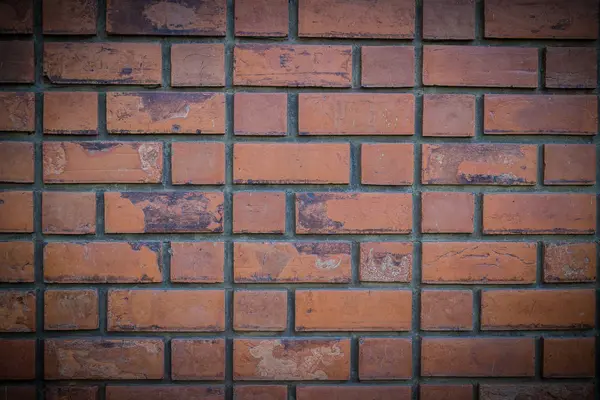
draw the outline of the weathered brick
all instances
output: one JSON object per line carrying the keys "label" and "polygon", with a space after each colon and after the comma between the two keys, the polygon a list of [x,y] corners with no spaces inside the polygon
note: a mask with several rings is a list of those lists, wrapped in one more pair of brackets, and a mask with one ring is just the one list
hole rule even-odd
{"label": "weathered brick", "polygon": [[233,196],[233,233],[284,233],[285,229],[286,200],[285,193],[281,192],[236,192]]}
{"label": "weathered brick", "polygon": [[0,233],[28,233],[34,231],[33,212],[33,193],[25,191],[2,191],[0,194]]}
{"label": "weathered brick", "polygon": [[412,378],[412,344],[411,339],[401,338],[360,338],[359,343],[359,378],[361,381],[368,380],[385,380],[408,379]]}
{"label": "weathered brick", "polygon": [[544,245],[544,282],[592,282],[596,280],[596,259],[597,249],[595,243],[552,243]]}
{"label": "weathered brick", "polygon": [[36,340],[26,339],[0,339],[0,352],[3,356],[0,359],[0,379],[7,380],[27,380],[35,378],[36,364]]}
{"label": "weathered brick", "polygon": [[448,40],[467,40],[475,38],[475,0],[427,0],[423,2],[423,36],[425,39]]}
{"label": "weathered brick", "polygon": [[420,387],[420,400],[473,400],[473,389],[472,385],[468,384],[422,384]]}
{"label": "weathered brick", "polygon": [[44,293],[44,330],[81,330],[98,329],[99,325],[99,303],[97,290],[46,290]]}
{"label": "weathered brick", "polygon": [[544,144],[544,185],[593,185],[596,181],[596,146],[592,144]]}
{"label": "weathered brick", "polygon": [[285,330],[287,323],[287,292],[282,290],[276,291],[235,291],[233,308],[234,306],[233,328],[237,331],[281,331]]}
{"label": "weathered brick", "polygon": [[225,390],[223,386],[215,385],[159,385],[106,386],[106,400],[134,400],[138,399],[153,400],[175,400],[190,399],[213,400],[225,400]]}
{"label": "weathered brick", "polygon": [[97,400],[99,393],[99,386],[61,386],[47,385],[44,391],[45,399],[48,400]]}
{"label": "weathered brick", "polygon": [[361,49],[361,85],[364,87],[410,87],[414,86],[414,77],[415,73],[414,60],[414,46],[363,46]]}
{"label": "weathered brick", "polygon": [[319,385],[317,386],[297,386],[296,395],[296,400],[363,400],[367,399],[386,400],[402,400],[411,398],[411,386],[391,386],[381,385],[367,386],[363,385],[359,386],[351,385]]}
{"label": "weathered brick", "polygon": [[472,329],[473,325],[473,295],[472,291],[466,290],[423,290],[421,293],[421,329],[435,331],[467,331]]}
{"label": "weathered brick", "polygon": [[410,282],[412,278],[413,255],[412,257],[413,243],[393,242],[362,242],[360,245],[360,280],[364,282]]}
{"label": "weathered brick", "polygon": [[547,378],[566,377],[593,377],[595,372],[595,338],[591,337],[584,337],[580,338],[544,338],[543,345],[543,376]]}
{"label": "weathered brick", "polygon": [[423,136],[474,137],[475,123],[475,96],[466,94],[424,94],[423,117]]}
{"label": "weathered brick", "polygon": [[190,340],[182,339],[175,339],[171,341],[171,376],[173,380],[224,380],[225,374],[225,339],[194,339]]}
{"label": "weathered brick", "polygon": [[195,143],[185,142],[175,142],[171,144],[171,160],[172,182],[177,185],[182,184],[220,185],[225,183],[225,144],[221,142],[199,142]]}
{"label": "weathered brick", "polygon": [[27,132],[34,132],[34,128],[35,119],[34,115],[35,103],[34,93],[20,92],[0,92],[0,130],[4,131]]}
{"label": "weathered brick", "polygon": [[288,33],[288,2],[285,0],[239,0],[235,2],[235,36],[270,37],[285,37]]}
{"label": "weathered brick", "polygon": [[[0,396],[2,396],[3,400],[37,400],[37,391],[35,386],[31,385],[24,386],[22,385],[14,385],[10,386],[0,386]],[[47,396],[46,399],[49,400],[57,400]]]}
{"label": "weathered brick", "polygon": [[597,53],[595,48],[579,47],[548,47],[546,50],[546,79],[545,86],[551,88],[595,88],[597,77]]}
{"label": "weathered brick", "polygon": [[225,86],[225,75],[224,58],[225,50],[223,44],[204,44],[194,43],[192,44],[173,44],[171,48],[171,85],[175,87],[196,86]]}
{"label": "weathered brick", "polygon": [[2,0],[0,3],[0,33],[33,33],[33,0]]}
{"label": "weathered brick", "polygon": [[76,192],[44,192],[42,199],[42,231],[47,234],[92,234],[96,232],[96,197],[95,193]]}
{"label": "weathered brick", "polygon": [[94,135],[98,133],[98,94],[89,92],[46,92],[44,95],[44,106],[43,125],[45,134],[65,134],[88,135]]}
{"label": "weathered brick", "polygon": [[234,95],[234,135],[280,136],[285,136],[287,129],[287,95],[284,93],[243,93],[239,92]]}
{"label": "weathered brick", "polygon": [[0,142],[0,182],[29,183],[34,182],[34,145],[30,142],[14,142]]}
{"label": "weathered brick", "polygon": [[96,34],[96,25],[98,10],[98,6],[96,1],[82,0],[45,0],[43,3],[43,26],[44,34],[77,34],[81,35],[88,34]]}
{"label": "weathered brick", "polygon": [[474,229],[473,227],[474,211],[474,197],[472,193],[442,192],[425,192],[421,194],[421,232],[426,233],[472,233]]}
{"label": "weathered brick", "polygon": [[234,390],[234,400],[287,400],[288,397],[287,392],[287,386],[283,385],[235,385]]}
{"label": "weathered brick", "polygon": [[0,83],[34,83],[34,50],[32,41],[18,40],[12,40],[10,41],[0,41],[0,53],[3,59],[0,65]]}
{"label": "weathered brick", "polygon": [[18,283],[21,282],[34,282],[34,247],[32,242],[10,241],[8,242],[0,242],[0,282]]}
{"label": "weathered brick", "polygon": [[172,282],[185,283],[216,283],[223,282],[224,276],[224,242],[196,242],[175,242],[171,243],[171,255],[170,278]]}
{"label": "weathered brick", "polygon": [[413,182],[414,168],[414,146],[411,144],[397,143],[365,143],[361,145],[361,181],[363,184],[382,185],[411,185]]}
{"label": "weathered brick", "polygon": [[32,291],[0,290],[0,332],[36,332],[36,326],[35,318],[36,311],[36,293]]}
{"label": "weathered brick", "polygon": [[590,400],[594,399],[594,385],[590,383],[532,383],[518,384],[513,383],[509,384],[495,384],[497,385],[483,384],[479,386],[479,400],[509,400],[523,398],[527,398],[539,400],[553,400],[557,399],[564,400]]}

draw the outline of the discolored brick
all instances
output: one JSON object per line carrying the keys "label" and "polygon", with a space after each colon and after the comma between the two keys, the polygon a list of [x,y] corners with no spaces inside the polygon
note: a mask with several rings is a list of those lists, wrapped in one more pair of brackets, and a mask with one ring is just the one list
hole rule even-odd
{"label": "discolored brick", "polygon": [[595,243],[551,243],[544,245],[544,282],[592,282],[596,280],[596,256],[598,252]]}
{"label": "discolored brick", "polygon": [[35,105],[35,100],[34,93],[22,92],[0,92],[0,130],[4,131],[23,132],[33,132],[35,129],[34,125],[35,121],[34,115]]}
{"label": "discolored brick", "polygon": [[380,400],[388,400],[411,399],[411,387],[405,385],[401,386],[397,385],[375,385],[371,386],[361,385],[323,385],[303,386],[297,386],[296,395],[296,400],[364,400],[370,398]]}
{"label": "discolored brick", "polygon": [[34,231],[33,211],[33,193],[25,191],[2,191],[0,194],[0,233],[29,233]]}
{"label": "discolored brick", "polygon": [[195,43],[191,44],[173,44],[171,47],[171,85],[175,87],[198,86],[225,86],[225,77],[224,56],[225,52],[224,45],[220,44],[202,44]]}
{"label": "discolored brick", "polygon": [[544,185],[593,185],[596,181],[596,146],[592,144],[544,144]]}
{"label": "discolored brick", "polygon": [[234,400],[287,400],[287,386],[281,385],[235,385],[234,390]]}
{"label": "discolored brick", "polygon": [[97,400],[99,395],[99,386],[93,386],[56,386],[52,385],[45,388],[44,394],[46,400]]}
{"label": "discolored brick", "polygon": [[173,380],[224,380],[225,376],[225,339],[175,339],[171,341],[171,365],[172,371],[171,376]]}
{"label": "discolored brick", "polygon": [[172,282],[183,283],[214,283],[223,282],[224,276],[224,242],[196,242],[171,242],[171,255],[170,278]]}
{"label": "discolored brick", "polygon": [[597,76],[597,53],[595,48],[577,47],[548,47],[546,50],[546,78],[545,85],[549,88],[595,88]]}
{"label": "discolored brick", "polygon": [[285,0],[239,0],[235,2],[235,36],[270,37],[285,37],[288,33],[288,2]]}
{"label": "discolored brick", "polygon": [[44,34],[77,34],[81,35],[88,34],[96,34],[98,6],[96,1],[84,0],[43,0],[43,26]]}
{"label": "discolored brick", "polygon": [[410,282],[412,278],[413,255],[412,257],[413,243],[393,242],[362,242],[360,245],[360,280],[364,282]]}
{"label": "discolored brick", "polygon": [[233,326],[234,330],[239,331],[281,331],[285,330],[287,323],[287,291],[244,291],[235,291],[233,309],[234,309]]}
{"label": "discolored brick", "polygon": [[36,295],[35,291],[0,290],[0,332],[36,332]]}
{"label": "discolored brick", "polygon": [[99,303],[97,290],[46,290],[44,293],[44,330],[85,330],[98,329],[99,325]]}
{"label": "discolored brick", "polygon": [[138,399],[153,400],[168,400],[191,399],[214,400],[225,400],[225,388],[221,385],[184,385],[180,384],[174,385],[154,385],[106,386],[106,400],[134,400]]}
{"label": "discolored brick", "polygon": [[44,192],[42,198],[42,231],[47,234],[92,234],[96,232],[96,193],[68,192]]}
{"label": "discolored brick", "polygon": [[567,400],[592,400],[594,397],[594,385],[589,383],[534,383],[516,384],[513,383],[509,384],[481,384],[479,390],[479,400],[503,400],[523,398],[527,398],[539,400],[552,400],[556,399]]}
{"label": "discolored brick", "polygon": [[36,340],[28,339],[0,339],[0,352],[3,356],[0,359],[0,379],[7,380],[30,380],[35,378],[36,370]]}
{"label": "discolored brick", "polygon": [[8,241],[6,242],[0,242],[0,282],[18,283],[21,282],[34,282],[34,246],[32,242],[18,241]]}
{"label": "discolored brick", "polygon": [[0,33],[33,33],[33,0],[2,0],[0,3]]}
{"label": "discolored brick", "polygon": [[420,400],[473,400],[473,389],[472,385],[466,384],[425,384],[420,386]]}

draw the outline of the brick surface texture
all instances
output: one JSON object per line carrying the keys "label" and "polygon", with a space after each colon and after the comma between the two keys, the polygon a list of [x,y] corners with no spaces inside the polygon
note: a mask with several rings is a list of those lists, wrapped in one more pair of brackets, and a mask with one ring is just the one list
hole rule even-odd
{"label": "brick surface texture", "polygon": [[0,400],[599,400],[599,249],[600,201],[599,70],[599,0],[0,0]]}

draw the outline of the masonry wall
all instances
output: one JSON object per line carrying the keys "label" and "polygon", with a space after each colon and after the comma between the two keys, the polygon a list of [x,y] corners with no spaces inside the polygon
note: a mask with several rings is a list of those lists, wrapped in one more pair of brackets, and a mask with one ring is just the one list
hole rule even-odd
{"label": "masonry wall", "polygon": [[599,396],[597,380],[598,165],[598,0],[247,0],[0,0],[0,381],[1,400],[173,400],[177,399],[298,400],[506,400],[529,399],[590,400]]}

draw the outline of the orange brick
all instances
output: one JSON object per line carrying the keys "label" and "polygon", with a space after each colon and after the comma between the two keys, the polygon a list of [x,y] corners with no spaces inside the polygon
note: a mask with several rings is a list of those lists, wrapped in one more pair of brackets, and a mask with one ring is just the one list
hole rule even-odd
{"label": "orange brick", "polygon": [[0,282],[8,282],[12,283],[27,282],[34,282],[34,247],[32,242],[9,241],[7,242],[0,242]]}
{"label": "orange brick", "polygon": [[475,38],[475,0],[428,0],[423,2],[423,36],[425,39],[448,40],[469,40]]}
{"label": "orange brick", "polygon": [[42,231],[47,234],[92,234],[96,232],[95,228],[96,222],[96,197],[95,193],[70,192],[44,192],[42,200]]}
{"label": "orange brick", "polygon": [[472,193],[442,192],[423,192],[421,196],[422,203],[421,210],[421,231],[425,233],[473,233],[474,204],[474,197]]}
{"label": "orange brick", "polygon": [[44,34],[77,34],[81,35],[88,34],[96,34],[97,8],[98,6],[96,2],[84,0],[45,0],[43,3],[43,26]]}
{"label": "orange brick", "polygon": [[192,340],[178,339],[171,340],[171,367],[172,369],[171,376],[173,380],[224,380],[225,374],[225,340],[221,339],[196,339]]}
{"label": "orange brick", "polygon": [[243,93],[239,92],[234,95],[234,131],[235,135],[282,136],[286,134],[287,130],[287,95],[283,93]]}
{"label": "orange brick", "polygon": [[280,291],[235,291],[234,296],[234,313],[233,326],[236,331],[281,331],[285,330],[287,323],[287,292],[282,290]]}
{"label": "orange brick", "polygon": [[34,145],[30,142],[0,142],[0,182],[29,183],[34,182]]}
{"label": "orange brick", "polygon": [[287,386],[281,385],[236,385],[234,388],[234,400],[287,400]]}
{"label": "orange brick", "polygon": [[595,88],[597,77],[597,53],[595,48],[573,47],[547,47],[546,52],[546,87],[553,88]]}
{"label": "orange brick", "polygon": [[288,30],[288,2],[285,0],[239,0],[235,2],[235,36],[283,37],[287,36]]}
{"label": "orange brick", "polygon": [[490,385],[486,384],[480,385],[479,394],[479,400],[489,400],[509,398],[552,399],[561,398],[569,400],[594,400],[594,385],[590,383],[534,383],[518,384],[512,383],[510,384],[500,384]]}
{"label": "orange brick", "polygon": [[593,377],[595,373],[595,339],[592,337],[583,337],[581,338],[544,338],[543,343],[543,376],[547,378]]}
{"label": "orange brick", "polygon": [[0,353],[4,355],[0,359],[0,379],[7,380],[29,380],[35,378],[36,370],[36,340],[26,339],[14,339],[10,340],[4,339],[0,339]]}
{"label": "orange brick", "polygon": [[474,137],[475,123],[475,96],[471,95],[453,94],[424,94],[423,123],[423,136]]}
{"label": "orange brick", "polygon": [[422,384],[420,387],[420,400],[473,400],[473,389],[472,385],[464,384],[460,385],[454,384],[451,385],[447,384]]}
{"label": "orange brick", "polygon": [[360,280],[364,282],[410,282],[412,278],[412,271],[413,257],[412,255],[413,247],[412,243],[392,242],[360,242]]}
{"label": "orange brick", "polygon": [[33,214],[33,193],[22,191],[4,191],[0,193],[0,233],[29,233],[34,231]]}
{"label": "orange brick", "polygon": [[136,399],[157,400],[197,399],[216,400],[225,400],[225,388],[221,385],[163,385],[156,385],[106,386],[106,400],[132,400]]}
{"label": "orange brick", "polygon": [[32,291],[0,290],[0,332],[36,332],[36,293]]}
{"label": "orange brick", "polygon": [[46,400],[97,400],[99,392],[99,386],[51,386],[47,385],[44,393]]}
{"label": "orange brick", "polygon": [[224,242],[173,242],[171,245],[171,258],[170,277],[172,282],[185,283],[216,283],[223,282],[224,274]]}
{"label": "orange brick", "polygon": [[33,132],[35,129],[34,125],[35,121],[34,113],[35,105],[35,98],[34,93],[20,92],[0,92],[0,130],[4,131],[27,132]]}
{"label": "orange brick", "polygon": [[421,293],[421,329],[425,330],[448,331],[455,331],[471,330],[473,326],[473,295],[471,291],[465,290],[423,290]]}
{"label": "orange brick", "polygon": [[370,398],[374,399],[383,400],[411,399],[411,387],[405,385],[401,386],[375,385],[371,386],[361,385],[322,385],[306,386],[297,386],[296,393],[296,400],[362,400]]}
{"label": "orange brick", "polygon": [[0,83],[34,83],[34,49],[32,41],[18,40],[0,41],[0,54],[2,54],[3,59],[0,65]]}
{"label": "orange brick", "polygon": [[218,142],[200,142],[196,143],[184,142],[174,142],[172,145],[171,163],[173,184],[198,184],[205,185],[225,183],[225,147],[224,143]]}
{"label": "orange brick", "polygon": [[544,245],[544,282],[592,282],[596,280],[596,257],[597,251],[595,243],[555,243]]}
{"label": "orange brick", "polygon": [[233,196],[233,233],[283,233],[285,229],[286,200],[284,192],[236,192]]}
{"label": "orange brick", "polygon": [[175,87],[196,86],[225,86],[225,75],[224,58],[225,50],[223,44],[203,44],[195,43],[193,44],[173,44],[171,48],[171,85]]}
{"label": "orange brick", "polygon": [[361,85],[364,87],[410,87],[414,86],[414,46],[363,46],[361,49]]}
{"label": "orange brick", "polygon": [[2,12],[0,15],[0,33],[33,33],[33,0],[4,0],[2,3]]}
{"label": "orange brick", "polygon": [[368,380],[383,380],[410,379],[412,376],[412,344],[411,339],[399,338],[360,338],[359,343],[359,378],[361,381]]}
{"label": "orange brick", "polygon": [[411,185],[413,182],[414,168],[414,146],[411,144],[395,143],[365,143],[361,145],[361,181],[363,184],[384,185]]}
{"label": "orange brick", "polygon": [[98,329],[99,325],[99,311],[98,294],[96,290],[46,290],[44,294],[44,330],[77,330]]}
{"label": "orange brick", "polygon": [[43,125],[45,134],[62,134],[95,135],[98,131],[98,94],[87,92],[46,92],[44,95],[44,106]]}
{"label": "orange brick", "polygon": [[544,185],[593,185],[596,181],[596,146],[592,144],[544,144]]}

